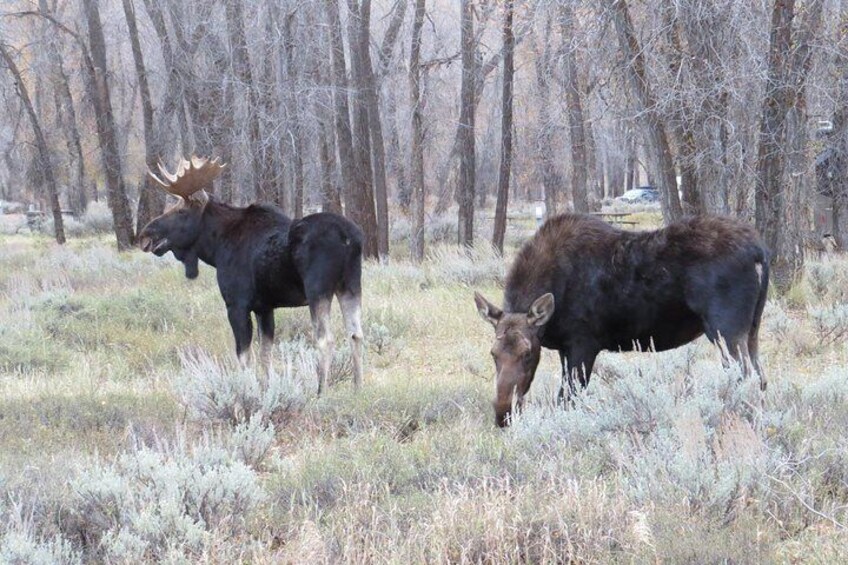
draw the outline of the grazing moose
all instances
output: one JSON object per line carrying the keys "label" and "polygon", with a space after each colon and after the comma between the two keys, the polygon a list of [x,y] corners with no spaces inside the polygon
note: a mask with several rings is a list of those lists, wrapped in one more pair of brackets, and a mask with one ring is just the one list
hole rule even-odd
{"label": "grazing moose", "polygon": [[274,205],[254,204],[242,209],[219,202],[205,192],[224,167],[216,161],[192,157],[190,161],[182,160],[174,175],[160,165],[161,178],[150,172],[151,176],[169,193],[178,197],[179,201],[145,226],[139,235],[141,250],[161,256],[170,251],[184,264],[186,277],[193,280],[198,274],[198,259],[216,268],[218,285],[225,304],[235,340],[237,355],[241,361],[249,349],[253,332],[250,312],[254,312],[259,327],[261,361],[267,363],[274,337],[274,308],[309,306],[316,344],[319,351],[319,395],[325,386],[333,351],[333,339],[329,328],[332,298],[338,297],[347,333],[351,339],[355,372],[354,383],[358,387],[362,381],[361,264],[362,233],[357,226],[341,216],[325,213],[312,214],[299,220],[290,220]]}
{"label": "grazing moose", "polygon": [[585,389],[599,351],[668,350],[685,344],[704,334],[716,345],[723,339],[732,358],[742,363],[746,376],[753,368],[759,375],[762,390],[767,383],[758,360],[758,332],[768,290],[768,254],[753,227],[727,218],[701,217],[685,220],[654,232],[632,232],[619,230],[592,216],[566,214],[549,219],[521,249],[506,279],[503,311],[475,292],[475,302],[480,315],[494,326],[496,337],[492,351],[497,373],[495,412],[497,425],[508,426],[513,397],[519,409],[533,379],[542,347],[559,350],[563,371],[560,400],[575,393],[575,378]]}

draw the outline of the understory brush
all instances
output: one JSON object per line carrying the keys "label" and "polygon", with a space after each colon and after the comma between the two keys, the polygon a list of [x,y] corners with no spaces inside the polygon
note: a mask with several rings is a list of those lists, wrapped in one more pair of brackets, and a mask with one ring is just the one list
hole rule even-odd
{"label": "understory brush", "polygon": [[100,240],[82,240],[62,249],[42,241],[20,248],[17,238],[1,250],[0,307],[0,563],[164,562],[356,563],[535,563],[684,562],[693,563],[840,562],[848,552],[848,359],[845,302],[848,260],[830,257],[809,264],[804,278],[789,295],[769,297],[760,334],[761,358],[769,384],[764,394],[757,378],[721,364],[719,352],[704,339],[665,353],[601,353],[589,386],[564,407],[555,402],[560,379],[557,353],[546,350],[525,405],[506,430],[496,428],[491,404],[495,369],[487,353],[493,334],[475,311],[472,288],[497,300],[509,261],[485,245],[466,249],[435,245],[420,266],[404,260],[364,263],[365,382],[359,391],[353,387],[351,349],[336,307],[332,319],[336,347],[327,390],[317,397],[316,357],[308,311],[279,311],[278,340],[267,372],[256,357],[244,367],[233,357],[231,333],[211,270],[203,268],[197,281],[186,281],[179,266],[135,252],[119,256]]}

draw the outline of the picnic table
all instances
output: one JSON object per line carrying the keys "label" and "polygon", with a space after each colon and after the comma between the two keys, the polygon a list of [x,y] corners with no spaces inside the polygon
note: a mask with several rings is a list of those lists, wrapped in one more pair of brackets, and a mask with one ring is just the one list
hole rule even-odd
{"label": "picnic table", "polygon": [[598,217],[611,224],[615,224],[631,226],[636,226],[637,222],[636,221],[625,219],[633,215],[629,212],[594,212],[590,214]]}

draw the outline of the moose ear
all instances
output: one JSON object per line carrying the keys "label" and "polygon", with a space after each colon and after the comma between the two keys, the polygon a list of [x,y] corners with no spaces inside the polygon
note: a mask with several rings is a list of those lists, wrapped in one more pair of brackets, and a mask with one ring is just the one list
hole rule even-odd
{"label": "moose ear", "polygon": [[479,313],[482,318],[490,323],[494,326],[496,326],[503,315],[503,311],[486,300],[480,293],[475,291],[475,302]]}
{"label": "moose ear", "polygon": [[548,322],[553,315],[555,306],[554,297],[552,293],[546,293],[534,301],[529,310],[527,316],[529,325],[534,326],[542,326]]}

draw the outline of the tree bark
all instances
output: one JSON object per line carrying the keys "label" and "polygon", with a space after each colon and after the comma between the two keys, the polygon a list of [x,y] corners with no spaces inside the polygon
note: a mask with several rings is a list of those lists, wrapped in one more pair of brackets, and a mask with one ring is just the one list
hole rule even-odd
{"label": "tree bark", "polygon": [[577,76],[576,59],[573,48],[574,42],[574,27],[573,23],[574,15],[569,2],[561,4],[560,22],[563,39],[565,43],[562,56],[568,114],[572,163],[572,196],[574,212],[585,213],[589,211],[589,206],[587,188],[587,176],[588,166],[586,152],[586,138],[582,105],[580,97],[580,89]]}
{"label": "tree bark", "polygon": [[294,184],[293,213],[296,218],[302,218],[304,209],[304,184],[303,145],[300,115],[296,93],[298,72],[294,59],[295,40],[292,28],[295,16],[294,11],[286,16],[283,26],[283,48],[285,56],[286,76],[289,84],[286,89],[286,104],[289,127],[288,136],[292,146],[294,166]]}
{"label": "tree bark", "polygon": [[68,196],[71,201],[71,208],[78,213],[84,212],[87,206],[85,162],[79,130],[79,123],[76,110],[67,75],[60,51],[53,45],[52,54],[58,80],[57,94],[62,101],[62,110],[67,113],[65,120],[65,128],[68,139],[68,150],[75,164],[74,187],[69,192]]}
{"label": "tree bark", "polygon": [[458,241],[460,245],[473,246],[474,204],[476,173],[475,138],[475,77],[474,28],[472,4],[471,0],[460,0],[461,16],[461,49],[462,69],[459,149],[460,155],[460,167],[458,191],[459,208],[458,217]]}
{"label": "tree bark", "polygon": [[7,47],[0,41],[0,56],[5,62],[14,79],[17,90],[30,121],[36,141],[37,149],[53,217],[55,237],[58,244],[64,244],[66,240],[64,231],[63,220],[58,195],[58,188],[55,178],[53,167],[50,158],[50,153],[37,116],[25,84],[16,64],[11,56]]}
{"label": "tree bark", "polygon": [[242,0],[228,0],[225,4],[228,35],[231,47],[233,71],[247,92],[250,157],[251,161],[257,200],[267,202],[279,202],[270,175],[267,170],[269,159],[266,153],[266,144],[262,142],[259,114],[259,102],[248,53],[243,17]]}
{"label": "tree bark", "polygon": [[411,241],[411,250],[413,259],[418,262],[423,261],[425,250],[425,235],[424,231],[426,198],[424,183],[424,137],[420,90],[421,72],[420,66],[421,38],[425,14],[425,0],[416,0],[411,43],[409,71],[410,97],[410,104],[412,111],[412,141],[410,170],[411,178],[413,217],[413,227]]}
{"label": "tree bark", "polygon": [[97,129],[107,188],[107,200],[113,215],[114,226],[119,252],[132,248],[134,237],[132,219],[123,173],[119,143],[113,114],[110,90],[107,78],[107,66],[106,46],[99,13],[99,0],[82,0],[87,23],[91,57],[87,62],[91,67],[87,70],[90,76],[92,97],[97,125]]}
{"label": "tree bark", "polygon": [[[152,171],[156,170],[156,161],[161,157],[154,131],[154,113],[152,99],[148,83],[146,69],[140,44],[134,6],[131,0],[121,0],[128,29],[131,48],[141,99],[143,132],[145,147],[145,159],[147,168]],[[136,228],[139,232],[147,223],[163,211],[165,203],[165,194],[149,175],[144,173],[139,197]]]}
{"label": "tree bark", "polygon": [[368,87],[367,74],[360,42],[360,29],[363,15],[355,0],[347,0],[351,14],[348,28],[350,47],[352,76],[354,83],[354,91],[352,99],[352,113],[354,169],[354,184],[352,208],[354,221],[362,228],[365,238],[363,253],[364,257],[380,257],[378,227],[374,201],[374,177],[371,158],[371,142],[367,93]]}
{"label": "tree bark", "polygon": [[[364,97],[367,113],[371,152],[371,162],[373,174],[374,195],[376,202],[376,212],[378,255],[383,258],[388,258],[389,248],[389,227],[385,148],[380,115],[378,91],[370,54],[370,24],[371,0],[361,0],[358,10],[358,40],[356,48],[358,52],[357,59],[361,66],[363,89],[359,92]],[[356,4],[355,0],[351,0],[352,5]]]}
{"label": "tree bark", "polygon": [[640,123],[648,143],[649,157],[653,175],[657,182],[661,197],[661,205],[664,221],[668,223],[678,220],[683,215],[678,192],[674,162],[665,128],[656,111],[656,98],[647,80],[644,58],[632,22],[626,0],[604,0],[610,11],[616,30],[620,49],[625,61],[624,71],[636,104]]}
{"label": "tree bark", "polygon": [[506,0],[504,7],[503,42],[504,57],[503,62],[502,102],[501,145],[501,157],[499,169],[498,187],[492,244],[502,255],[505,236],[512,162],[513,96],[514,64],[514,44],[513,25],[514,7],[513,0]]}
{"label": "tree bark", "polygon": [[835,164],[832,170],[834,175],[829,184],[832,197],[832,213],[833,235],[840,250],[844,250],[847,243],[843,218],[848,198],[848,9],[844,8],[840,14],[840,23],[838,27],[838,37],[835,67],[839,69],[837,98],[834,105],[834,111],[832,120],[834,128],[829,145],[832,149]]}
{"label": "tree bark", "polygon": [[562,176],[557,168],[557,158],[555,154],[553,124],[550,111],[550,45],[551,23],[549,18],[546,23],[543,48],[540,52],[534,41],[533,49],[536,79],[536,95],[538,111],[537,117],[536,152],[538,156],[537,164],[544,192],[546,215],[550,217],[556,214],[559,205],[561,189],[563,182]]}
{"label": "tree bark", "polygon": [[353,142],[347,93],[348,84],[345,58],[339,13],[338,0],[324,0],[328,22],[330,41],[332,72],[332,86],[334,105],[335,127],[336,133],[335,137],[338,151],[342,182],[342,194],[344,202],[345,213],[356,221],[355,216],[354,194],[355,170]]}
{"label": "tree bark", "polygon": [[[275,200],[286,213],[290,213],[297,218],[302,217],[302,193],[300,203],[300,214],[296,209],[297,194],[291,195],[287,189],[286,172],[284,161],[285,147],[292,135],[291,126],[285,131],[278,127],[280,119],[280,97],[287,101],[288,93],[281,94],[274,61],[278,61],[281,75],[284,68],[288,69],[285,76],[289,79],[290,95],[294,97],[295,74],[292,67],[285,67],[275,40],[278,32],[282,34],[282,48],[286,50],[291,23],[295,14],[287,15],[284,24],[280,26],[279,6],[275,0],[266,0],[266,13],[261,68],[262,78],[258,87],[260,92],[259,98],[262,110],[261,129],[264,133],[263,143],[266,148],[266,161],[264,165],[266,174],[270,175],[269,182]],[[287,107],[286,124],[292,123],[292,114]],[[297,153],[294,157],[295,162],[300,157]]]}
{"label": "tree bark", "polygon": [[807,18],[793,40],[794,0],[775,0],[772,11],[766,92],[763,103],[757,164],[757,188],[755,196],[756,211],[755,216],[757,226],[771,252],[770,256],[776,287],[786,291],[799,275],[803,266],[803,246],[799,244],[800,214],[792,210],[793,204],[799,202],[800,196],[796,194],[801,188],[786,182],[786,147],[789,147],[790,165],[797,162],[796,153],[803,152],[804,140],[800,131],[804,126],[805,83],[811,64],[811,43],[820,25],[822,5],[821,0],[814,0],[806,9]]}

